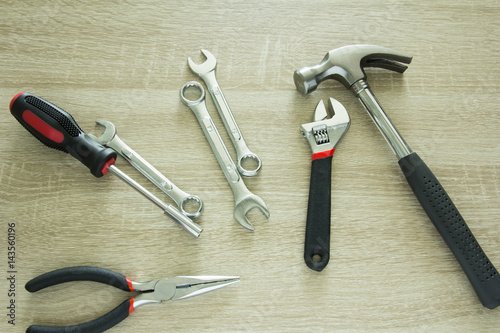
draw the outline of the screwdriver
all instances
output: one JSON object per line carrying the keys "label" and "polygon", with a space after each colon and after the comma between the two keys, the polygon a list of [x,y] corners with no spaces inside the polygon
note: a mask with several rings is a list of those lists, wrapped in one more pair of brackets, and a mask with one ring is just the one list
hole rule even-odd
{"label": "screwdriver", "polygon": [[203,229],[197,224],[177,210],[174,206],[165,204],[159,199],[116,167],[115,162],[117,154],[113,149],[102,146],[82,130],[71,115],[55,105],[27,92],[21,92],[12,99],[10,105],[10,110],[12,114],[31,134],[48,147],[68,153],[89,168],[92,175],[99,177],[111,172],[131,186],[163,210],[180,225],[194,236],[198,237]]}

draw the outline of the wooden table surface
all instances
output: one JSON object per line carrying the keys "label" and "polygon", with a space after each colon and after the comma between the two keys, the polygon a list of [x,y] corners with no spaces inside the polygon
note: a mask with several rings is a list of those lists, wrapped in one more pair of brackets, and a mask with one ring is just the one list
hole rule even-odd
{"label": "wooden table surface", "polygon": [[[128,298],[127,293],[92,282],[68,283],[31,294],[24,290],[25,282],[47,271],[74,265],[92,265],[116,270],[137,281],[180,275],[239,275],[242,282],[195,298],[141,307],[109,332],[222,332],[403,331],[448,332],[495,331],[500,323],[500,309],[488,310],[481,305],[464,273],[413,195],[389,147],[357,99],[337,81],[323,82],[316,91],[304,97],[295,88],[292,76],[297,68],[317,64],[329,50],[352,44],[377,44],[415,56],[405,74],[367,68],[368,82],[398,130],[438,177],[491,261],[500,268],[500,112],[498,51],[500,47],[500,4],[496,1],[390,1],[383,5],[376,1],[110,1],[53,1],[3,1],[0,5],[0,102],[5,116],[0,117],[0,278],[0,332],[22,332],[30,325],[72,325],[98,317]],[[69,111],[87,133],[101,134],[94,120],[103,119],[114,122],[122,139],[185,191],[203,198],[206,208],[197,222],[205,228],[198,240],[190,236],[152,204],[112,175],[97,179],[74,158],[41,145],[8,112],[9,101],[19,91],[29,91]],[[187,56],[201,63],[200,48],[207,49],[218,58],[217,77],[249,147],[263,159],[261,174],[245,180],[247,187],[267,203],[271,216],[267,220],[258,210],[248,213],[256,231],[247,231],[233,220],[234,197],[193,113],[179,100],[179,88],[186,82],[199,79],[187,68]],[[331,260],[322,272],[311,271],[302,260],[310,170],[310,149],[298,128],[312,119],[315,104],[330,97],[340,100],[351,115],[351,128],[337,147],[332,167]],[[116,165],[170,205],[171,201],[121,158]],[[212,101],[207,98],[208,108],[233,157],[235,153]],[[11,322],[11,301],[15,301],[15,326]],[[15,249],[9,250],[11,239],[15,238]]]}

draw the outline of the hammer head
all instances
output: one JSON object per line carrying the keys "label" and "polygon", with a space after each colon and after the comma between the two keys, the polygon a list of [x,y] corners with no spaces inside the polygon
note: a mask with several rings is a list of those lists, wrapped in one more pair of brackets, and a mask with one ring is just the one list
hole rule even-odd
{"label": "hammer head", "polygon": [[412,57],[401,53],[391,49],[375,45],[351,45],[329,51],[321,62],[317,65],[298,69],[294,74],[294,81],[297,88],[301,93],[306,94],[315,90],[318,84],[324,80],[331,78],[342,82],[348,90],[355,82],[367,78],[363,67],[378,67],[402,73],[408,68],[401,63],[410,64]]}

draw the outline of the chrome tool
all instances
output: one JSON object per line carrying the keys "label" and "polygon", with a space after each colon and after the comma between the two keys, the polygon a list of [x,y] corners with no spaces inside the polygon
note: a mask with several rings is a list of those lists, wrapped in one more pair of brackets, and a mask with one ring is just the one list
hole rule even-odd
{"label": "chrome tool", "polygon": [[[250,230],[254,230],[253,226],[246,216],[249,211],[254,208],[259,208],[262,213],[269,218],[269,211],[263,200],[249,191],[245,185],[225,145],[220,136],[214,123],[206,107],[205,98],[205,92],[202,85],[194,80],[185,84],[180,91],[180,95],[182,102],[192,110],[198,120],[207,139],[226,178],[233,192],[235,200],[234,217],[239,224]],[[189,88],[194,88],[200,91],[201,96],[195,100],[188,99],[185,94]]]}
{"label": "chrome tool", "polygon": [[[206,58],[205,62],[201,64],[197,64],[190,58],[188,58],[188,64],[191,70],[198,76],[203,79],[222,119],[231,140],[237,153],[237,167],[239,172],[245,176],[254,176],[260,171],[262,164],[261,159],[255,154],[251,152],[246,143],[226,100],[221,88],[218,83],[215,75],[215,71],[217,63],[215,56],[207,50],[202,49],[201,52]],[[255,167],[251,169],[246,165],[246,161],[253,161]]]}
{"label": "chrome tool", "polygon": [[329,102],[329,109],[334,115],[328,119],[328,113],[322,100],[317,105],[314,114],[314,122],[301,125],[301,132],[309,143],[312,151],[312,162],[305,237],[304,259],[308,267],[317,271],[323,270],[329,262],[330,238],[331,212],[331,180],[332,158],[337,144],[347,131],[350,125],[350,119],[348,113],[341,103],[330,97]]}

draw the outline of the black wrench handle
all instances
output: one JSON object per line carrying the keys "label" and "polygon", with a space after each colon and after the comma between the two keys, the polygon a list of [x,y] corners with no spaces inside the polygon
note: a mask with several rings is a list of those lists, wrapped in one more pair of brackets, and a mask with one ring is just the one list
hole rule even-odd
{"label": "black wrench handle", "polygon": [[437,179],[416,153],[412,153],[399,160],[399,164],[411,188],[429,217],[456,258],[469,280],[483,305],[489,309],[493,309],[500,305],[500,275],[488,258],[473,235],[463,218]]}
{"label": "black wrench handle", "polygon": [[323,270],[327,265],[329,261],[330,241],[331,190],[332,155],[326,157],[313,159],[312,163],[308,204],[306,225],[305,240],[304,259],[308,267],[314,270],[319,271]]}

